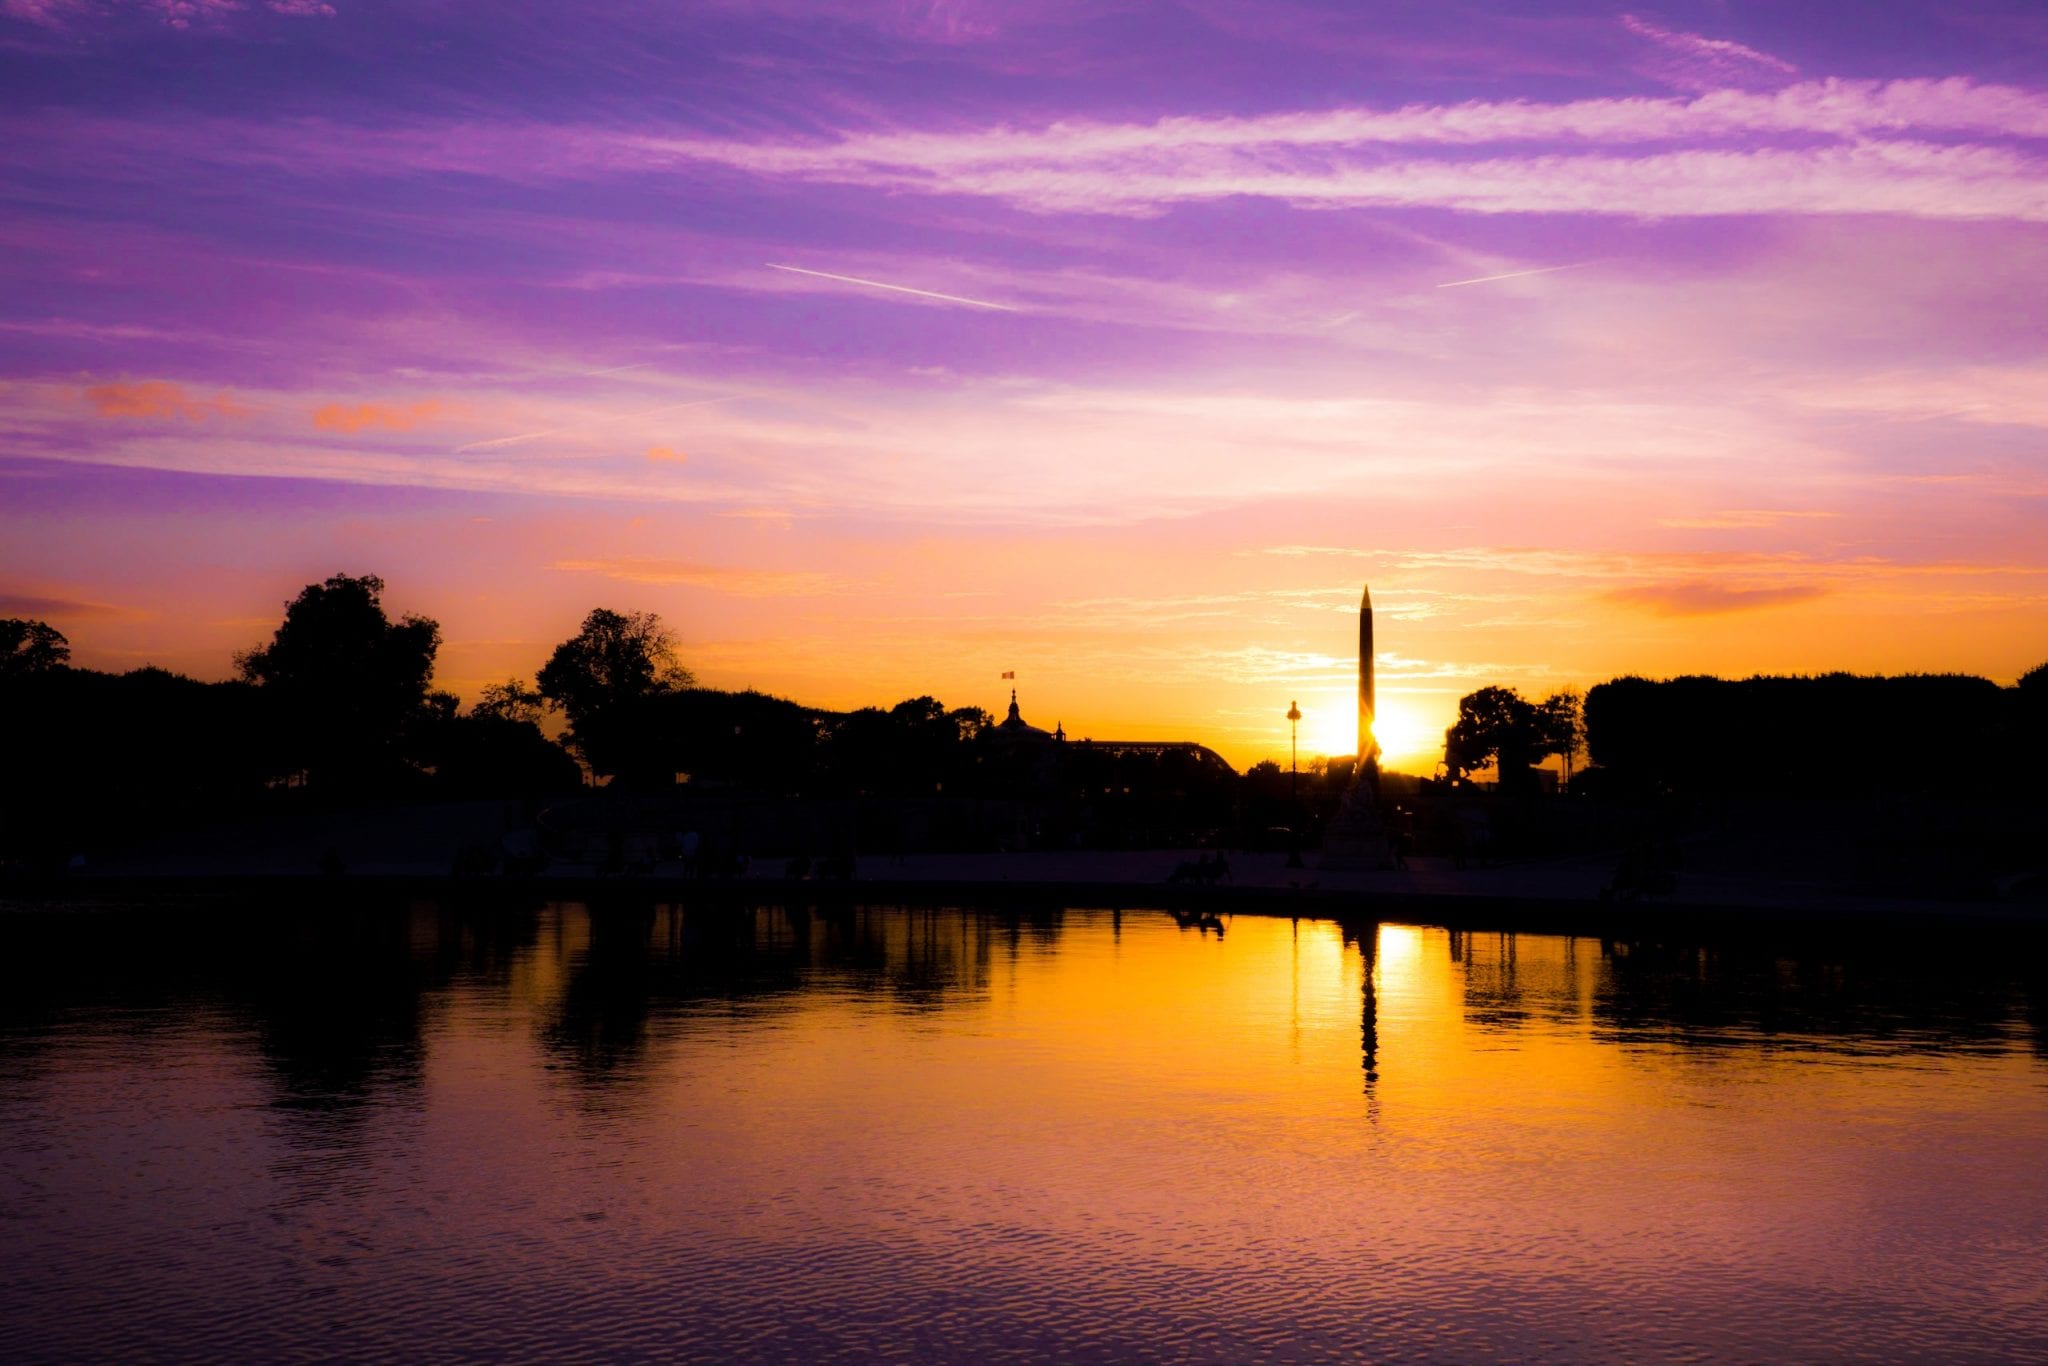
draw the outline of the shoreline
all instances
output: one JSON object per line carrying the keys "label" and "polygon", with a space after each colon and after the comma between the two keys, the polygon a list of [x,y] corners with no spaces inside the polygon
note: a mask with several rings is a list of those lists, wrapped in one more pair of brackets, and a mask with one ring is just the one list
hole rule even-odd
{"label": "shoreline", "polygon": [[465,876],[375,872],[358,874],[83,875],[12,888],[0,887],[0,913],[133,909],[286,900],[309,904],[402,897],[458,902],[513,899],[581,902],[595,907],[627,901],[751,909],[770,905],[840,910],[863,905],[945,907],[1018,911],[1051,907],[1227,916],[1240,914],[1336,921],[1406,923],[1469,931],[1625,938],[1669,932],[1697,936],[1809,930],[1948,928],[2048,930],[2048,905],[2005,901],[1958,902],[1865,898],[1718,901],[1672,900],[1618,902],[1529,891],[1421,889],[1394,885],[1283,886],[1251,884],[1198,887],[1129,880],[881,877],[828,880],[759,877],[729,880],[653,875],[548,874],[529,876]]}

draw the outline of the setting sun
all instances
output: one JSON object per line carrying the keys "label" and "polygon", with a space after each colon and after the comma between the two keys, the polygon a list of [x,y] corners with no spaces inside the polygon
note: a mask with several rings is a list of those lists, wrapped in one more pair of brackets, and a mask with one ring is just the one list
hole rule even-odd
{"label": "setting sun", "polygon": [[1442,729],[1432,727],[1400,700],[1381,701],[1373,728],[1381,748],[1383,766],[1428,773],[1441,753]]}
{"label": "setting sun", "polygon": [[[1441,749],[1441,729],[1432,726],[1407,703],[1399,698],[1382,701],[1376,717],[1375,732],[1381,747],[1382,766],[1428,773]],[[1357,750],[1355,703],[1347,693],[1314,706],[1304,705],[1302,744],[1305,755],[1353,755]]]}

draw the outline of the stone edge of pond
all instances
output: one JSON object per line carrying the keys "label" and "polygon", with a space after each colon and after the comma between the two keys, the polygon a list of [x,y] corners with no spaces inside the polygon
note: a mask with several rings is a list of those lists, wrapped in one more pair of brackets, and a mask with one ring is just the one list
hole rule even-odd
{"label": "stone edge of pond", "polygon": [[1185,887],[1146,883],[1057,880],[691,880],[656,877],[478,877],[350,874],[339,875],[84,876],[0,887],[0,912],[136,909],[138,903],[167,911],[286,897],[321,906],[396,895],[460,902],[516,898],[606,906],[626,902],[748,909],[771,906],[827,909],[878,906],[970,907],[1004,912],[1046,908],[1258,915],[1349,922],[1409,923],[1461,930],[1611,937],[1793,929],[1898,929],[1933,926],[2048,930],[2048,905],[2026,902],[1934,902],[1872,898],[1723,904],[1680,901],[1619,902],[1518,895],[1318,887]]}

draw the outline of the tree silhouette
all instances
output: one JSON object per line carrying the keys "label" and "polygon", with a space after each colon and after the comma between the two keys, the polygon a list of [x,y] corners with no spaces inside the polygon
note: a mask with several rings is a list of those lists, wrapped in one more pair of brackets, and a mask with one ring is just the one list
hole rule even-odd
{"label": "tree silhouette", "polygon": [[1514,688],[1486,687],[1460,699],[1458,721],[1446,732],[1445,765],[1457,778],[1492,765],[1496,767],[1503,789],[1526,784],[1533,761],[1546,751],[1543,722],[1538,708],[1521,697]]}
{"label": "tree silhouette", "polygon": [[655,613],[621,613],[600,607],[586,617],[578,634],[558,646],[536,677],[540,694],[565,712],[569,720],[573,745],[595,772],[616,776],[631,759],[635,714],[642,702],[690,685],[693,677],[676,661],[674,642]]}
{"label": "tree silhouette", "polygon": [[10,679],[47,671],[67,665],[70,653],[67,638],[43,621],[14,618],[0,619],[0,679]]}
{"label": "tree silhouette", "polygon": [[1552,695],[1536,705],[1536,720],[1544,754],[1554,754],[1562,759],[1564,784],[1569,785],[1575,756],[1584,746],[1583,699],[1576,689],[1566,688]]}
{"label": "tree silhouette", "polygon": [[[1960,790],[1996,782],[2006,763],[1989,758],[2007,752],[2013,712],[2007,692],[1983,678],[1948,675],[1862,676],[1831,674],[1815,677],[1758,676],[1741,680],[1691,676],[1658,682],[1628,676],[1595,686],[1584,698],[1588,748],[1592,760],[1628,790],[1693,794],[1739,792],[1869,793],[1907,788]],[[1913,725],[1939,725],[1942,744],[1915,746],[1902,743]],[[2010,693],[2024,705],[2025,686]]]}
{"label": "tree silhouette", "polygon": [[469,715],[428,712],[409,755],[434,767],[434,787],[443,795],[454,797],[537,797],[576,789],[583,779],[575,760],[566,750],[546,738],[535,723],[473,710]]}
{"label": "tree silhouette", "polygon": [[479,717],[538,725],[544,714],[548,700],[519,677],[511,677],[503,683],[486,685],[472,708],[472,714]]}
{"label": "tree silhouette", "polygon": [[289,604],[270,644],[236,657],[242,677],[261,686],[272,712],[286,769],[307,771],[312,781],[346,786],[399,767],[401,738],[428,702],[428,685],[440,639],[438,623],[416,614],[391,623],[380,602],[385,585],[380,577],[334,575],[322,583],[309,585]]}

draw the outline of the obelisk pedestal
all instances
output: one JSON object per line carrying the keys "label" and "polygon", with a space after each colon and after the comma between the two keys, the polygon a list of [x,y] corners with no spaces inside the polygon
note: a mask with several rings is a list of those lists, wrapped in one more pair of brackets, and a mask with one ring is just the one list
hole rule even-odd
{"label": "obelisk pedestal", "polygon": [[1378,809],[1376,765],[1367,765],[1358,774],[1324,833],[1320,868],[1334,870],[1384,870],[1394,868],[1393,849]]}

